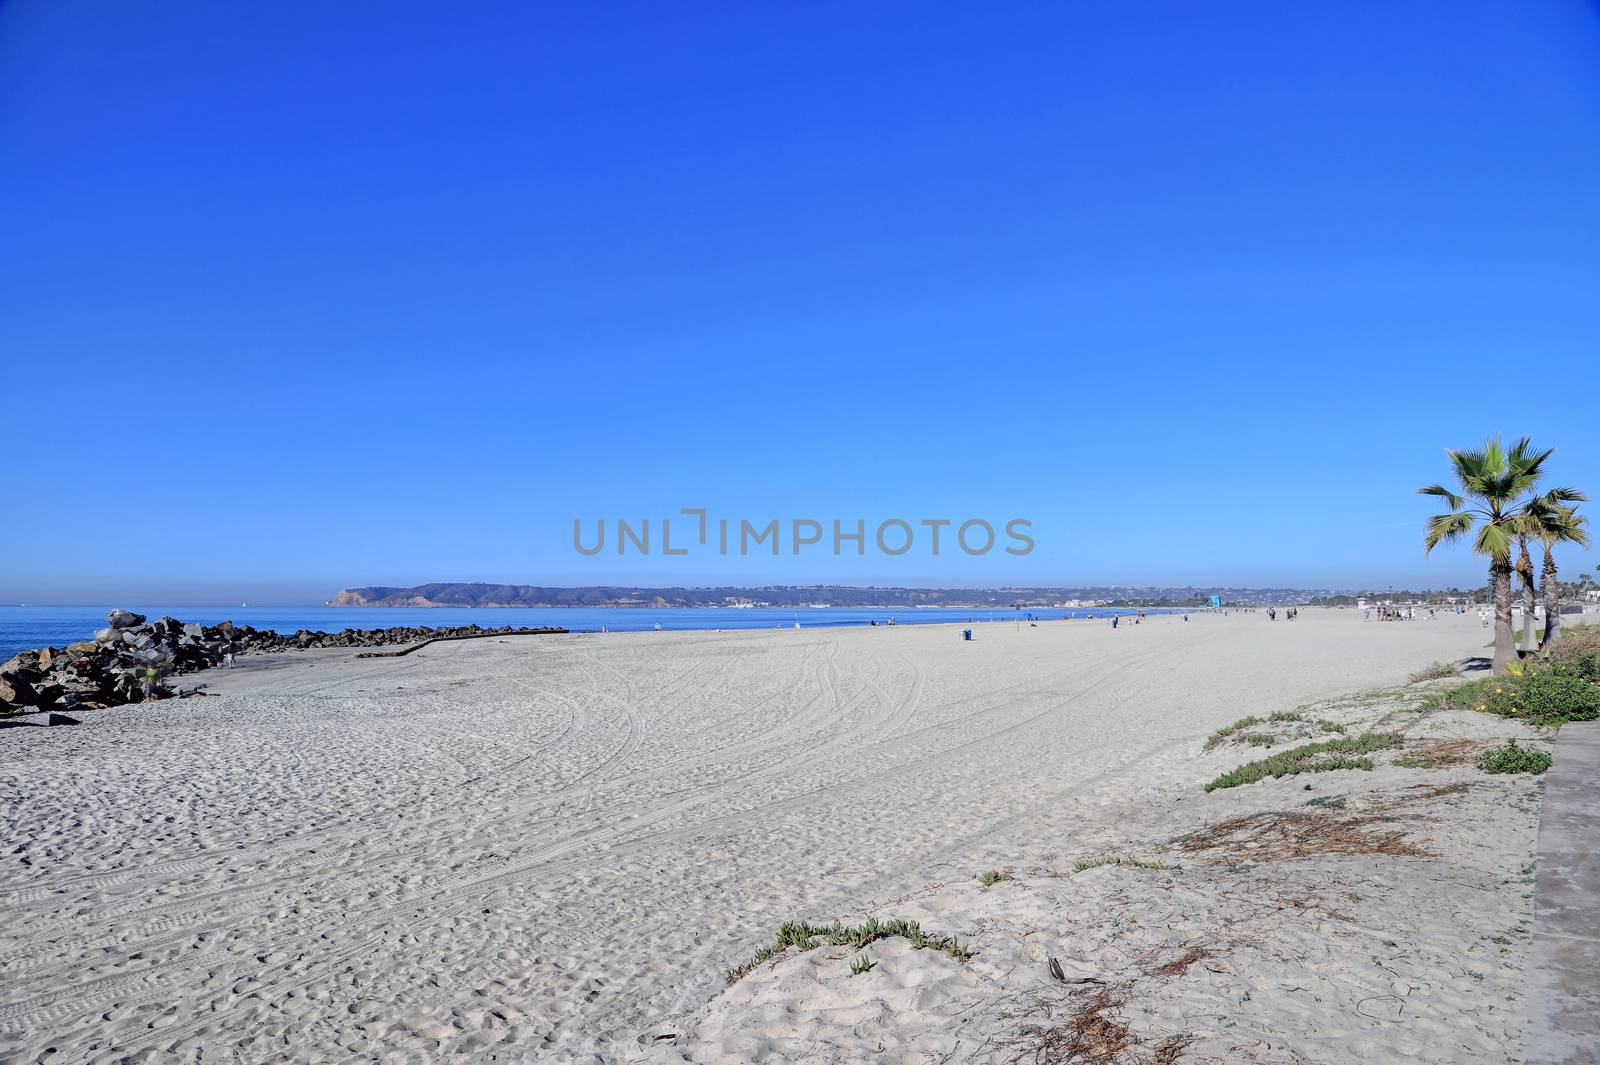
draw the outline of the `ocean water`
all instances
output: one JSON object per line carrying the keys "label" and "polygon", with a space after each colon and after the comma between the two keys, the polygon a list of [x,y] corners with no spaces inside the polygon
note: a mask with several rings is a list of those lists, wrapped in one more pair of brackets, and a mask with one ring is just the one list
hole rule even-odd
{"label": "ocean water", "polygon": [[[1128,609],[1087,608],[1072,610],[1033,609],[1024,611],[958,608],[901,609],[767,608],[442,608],[224,607],[129,604],[126,608],[154,619],[164,616],[210,625],[226,620],[287,634],[303,629],[326,631],[413,626],[554,626],[576,631],[706,630],[844,626],[896,619],[898,624],[1014,622],[1027,619],[1099,618],[1137,613]],[[0,606],[0,662],[23,649],[62,645],[90,638],[95,630],[104,626],[109,607],[51,606]]]}

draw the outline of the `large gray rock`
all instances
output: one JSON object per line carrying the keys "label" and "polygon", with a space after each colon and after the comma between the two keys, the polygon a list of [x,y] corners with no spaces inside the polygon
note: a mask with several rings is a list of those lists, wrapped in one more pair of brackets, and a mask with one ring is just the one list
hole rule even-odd
{"label": "large gray rock", "polygon": [[108,613],[107,619],[110,626],[117,629],[124,629],[143,624],[146,620],[146,616],[120,609],[114,609]]}
{"label": "large gray rock", "polygon": [[121,635],[119,630],[108,626],[104,628],[97,630],[94,635],[94,639],[97,643],[108,644],[121,641]]}

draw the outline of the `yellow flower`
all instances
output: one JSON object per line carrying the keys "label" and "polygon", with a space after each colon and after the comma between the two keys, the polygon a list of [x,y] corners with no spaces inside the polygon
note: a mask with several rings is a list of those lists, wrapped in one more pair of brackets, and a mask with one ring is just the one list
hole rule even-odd
{"label": "yellow flower", "polygon": [[1486,704],[1479,704],[1476,710],[1483,711],[1487,709]]}
{"label": "yellow flower", "polygon": [[1503,689],[1499,688],[1495,688],[1495,694],[1503,694]]}

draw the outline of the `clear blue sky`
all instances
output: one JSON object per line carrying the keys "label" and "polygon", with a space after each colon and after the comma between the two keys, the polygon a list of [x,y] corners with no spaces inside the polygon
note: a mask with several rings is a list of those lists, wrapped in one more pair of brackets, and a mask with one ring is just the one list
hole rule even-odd
{"label": "clear blue sky", "polygon": [[[546,583],[1203,583],[1347,586],[1478,584],[1484,567],[1463,550],[1422,557],[1420,485],[1443,475],[1443,451],[1497,430],[1557,447],[1556,478],[1600,492],[1600,9],[1582,2],[1036,4],[935,13],[924,5],[156,5],[18,1],[0,5],[0,328],[7,477],[0,507],[0,601],[321,600],[343,585],[465,579]],[[570,547],[572,518],[658,517],[698,504],[730,517],[1028,517],[1038,546],[1029,557],[580,558]],[[1570,574],[1600,557],[1564,553]]]}

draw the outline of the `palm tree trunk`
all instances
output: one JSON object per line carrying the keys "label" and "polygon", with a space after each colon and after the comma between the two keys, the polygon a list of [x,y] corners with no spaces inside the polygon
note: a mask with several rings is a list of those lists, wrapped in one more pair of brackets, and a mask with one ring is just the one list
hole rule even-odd
{"label": "palm tree trunk", "polygon": [[1503,673],[1515,657],[1512,624],[1512,564],[1509,558],[1492,560],[1490,568],[1490,583],[1494,605],[1494,650],[1492,662],[1492,673],[1497,674]]}
{"label": "palm tree trunk", "polygon": [[1552,648],[1561,639],[1560,596],[1560,588],[1557,576],[1557,570],[1550,547],[1545,546],[1541,582],[1545,614],[1544,635],[1540,650]]}
{"label": "palm tree trunk", "polygon": [[1524,653],[1531,654],[1536,650],[1535,641],[1535,594],[1532,562],[1527,549],[1526,537],[1519,538],[1521,553],[1518,570],[1522,585],[1523,628],[1521,648]]}

